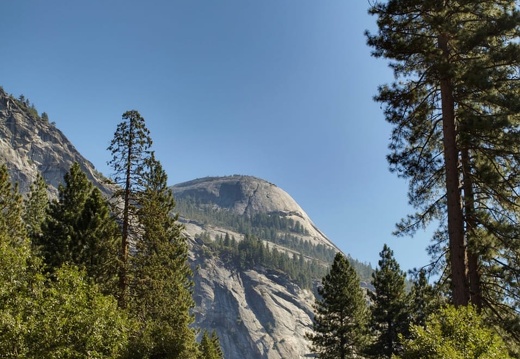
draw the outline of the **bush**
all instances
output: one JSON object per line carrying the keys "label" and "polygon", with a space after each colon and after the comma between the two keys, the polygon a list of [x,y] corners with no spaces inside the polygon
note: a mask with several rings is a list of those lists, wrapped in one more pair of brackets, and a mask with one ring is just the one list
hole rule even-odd
{"label": "bush", "polygon": [[503,341],[493,330],[484,325],[481,317],[472,306],[463,306],[456,308],[452,306],[447,306],[438,313],[430,315],[426,321],[425,327],[417,326],[411,326],[411,339],[404,341],[404,352],[401,359],[441,359],[445,358],[458,359],[485,359],[498,358],[505,359],[510,357]]}

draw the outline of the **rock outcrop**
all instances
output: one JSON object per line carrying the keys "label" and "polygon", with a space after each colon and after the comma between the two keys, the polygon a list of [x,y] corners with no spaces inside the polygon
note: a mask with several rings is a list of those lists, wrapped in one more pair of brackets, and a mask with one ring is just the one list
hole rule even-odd
{"label": "rock outcrop", "polygon": [[177,199],[194,198],[199,203],[208,205],[217,211],[222,210],[231,212],[237,215],[251,217],[257,214],[277,215],[286,219],[291,219],[300,223],[306,234],[302,237],[314,244],[323,244],[338,249],[316,226],[305,212],[291,196],[283,190],[270,182],[252,176],[234,175],[222,177],[208,177],[194,180],[175,185],[172,189]]}
{"label": "rock outcrop", "polygon": [[79,153],[61,131],[45,119],[41,118],[24,103],[11,97],[0,88],[0,164],[6,163],[13,180],[18,183],[22,192],[26,192],[31,184],[36,178],[38,171],[42,174],[49,186],[49,190],[53,196],[57,195],[58,185],[63,182],[63,177],[73,163],[78,162],[91,181],[107,193],[107,189],[103,183],[103,176],[95,171],[94,166]]}
{"label": "rock outcrop", "polygon": [[196,326],[217,332],[226,358],[234,359],[243,358],[268,358],[272,359],[303,358],[309,354],[308,342],[304,334],[312,330],[312,306],[314,302],[314,296],[311,291],[300,289],[281,273],[275,271],[261,270],[233,271],[229,269],[217,258],[209,258],[196,245],[193,249],[194,263],[197,267],[195,278]]}

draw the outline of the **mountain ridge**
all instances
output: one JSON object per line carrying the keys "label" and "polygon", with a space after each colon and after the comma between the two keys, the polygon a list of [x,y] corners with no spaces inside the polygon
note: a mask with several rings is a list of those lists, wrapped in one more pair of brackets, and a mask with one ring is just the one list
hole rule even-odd
{"label": "mountain ridge", "polygon": [[52,196],[56,197],[59,184],[63,182],[63,177],[73,163],[77,161],[89,179],[107,195],[110,191],[103,176],[95,169],[94,165],[79,153],[74,146],[60,130],[46,118],[39,116],[35,109],[30,107],[29,103],[15,98],[7,93],[0,87],[0,161],[7,165],[13,181],[19,183],[21,192],[27,192],[31,183],[35,180],[38,172],[42,174],[49,186],[49,190]]}

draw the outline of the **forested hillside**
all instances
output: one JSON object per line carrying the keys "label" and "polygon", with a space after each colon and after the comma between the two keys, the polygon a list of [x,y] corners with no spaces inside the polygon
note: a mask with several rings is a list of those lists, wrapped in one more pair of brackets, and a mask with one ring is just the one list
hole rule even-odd
{"label": "forested hillside", "polygon": [[[217,205],[218,200],[209,198],[200,191],[185,197],[175,186],[177,209],[181,219],[185,218],[200,224],[202,231],[197,233],[195,237],[200,239],[212,249],[213,254],[222,257],[228,265],[235,266],[242,269],[260,266],[279,270],[289,275],[296,283],[304,288],[309,288],[324,276],[329,266],[338,250],[325,241],[316,241],[302,223],[304,219],[286,211],[268,212],[253,212],[249,214],[238,214],[234,211],[226,208],[221,208]],[[369,265],[350,258],[352,264],[359,275],[362,282],[369,283],[373,270]],[[233,176],[228,179],[244,183],[253,179],[247,176]],[[203,228],[211,226],[219,228],[221,234],[213,235]],[[214,182],[210,179],[205,179],[209,186]],[[223,197],[227,195],[224,189],[219,195]],[[220,177],[213,180],[226,180]],[[256,194],[259,198],[264,195]]]}

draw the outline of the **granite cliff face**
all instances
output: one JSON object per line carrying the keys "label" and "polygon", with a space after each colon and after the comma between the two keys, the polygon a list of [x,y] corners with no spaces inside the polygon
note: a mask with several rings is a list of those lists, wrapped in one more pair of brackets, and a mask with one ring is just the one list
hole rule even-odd
{"label": "granite cliff face", "polygon": [[[316,298],[311,290],[299,288],[286,274],[276,270],[257,267],[247,270],[239,270],[223,263],[222,259],[209,255],[204,242],[198,239],[204,234],[212,240],[227,233],[241,241],[245,235],[234,227],[211,221],[211,215],[202,221],[183,217],[181,209],[181,220],[185,226],[187,234],[195,244],[192,248],[192,260],[197,269],[195,276],[196,323],[200,327],[217,331],[227,358],[303,358],[310,355],[309,342],[304,335],[312,330],[313,305]],[[250,218],[260,214],[300,223],[298,238],[314,245],[320,244],[333,251],[337,250],[334,244],[317,228],[304,211],[286,192],[273,184],[255,177],[234,175],[226,177],[209,177],[175,185],[172,188],[180,209],[187,200],[203,211],[216,213],[220,212]],[[291,257],[299,254],[294,248],[260,237],[262,241],[271,247],[286,253]],[[283,229],[270,229],[279,235],[283,235]]]}
{"label": "granite cliff face", "polygon": [[195,278],[196,323],[198,327],[214,330],[218,333],[225,358],[303,358],[309,353],[307,340],[304,335],[312,329],[312,306],[315,296],[308,290],[303,290],[291,283],[289,279],[276,271],[260,270],[234,271],[229,269],[218,259],[208,259],[196,245],[193,249],[194,262],[198,267]]}
{"label": "granite cliff face", "polygon": [[[245,235],[231,227],[209,221],[201,222],[182,215],[190,245],[190,260],[194,270],[194,290],[196,326],[217,332],[227,359],[285,358],[284,359],[309,357],[308,342],[304,334],[311,330],[314,298],[312,290],[299,288],[284,272],[259,266],[245,270],[240,270],[225,263],[222,258],[208,250],[208,242],[200,241],[200,235],[206,233],[212,241],[218,235],[231,234],[240,241]],[[13,180],[18,182],[22,192],[26,192],[39,171],[49,185],[49,193],[56,195],[58,186],[73,162],[78,162],[85,173],[106,194],[110,193],[101,174],[96,171],[91,163],[83,157],[57,128],[39,116],[21,101],[15,100],[0,89],[0,162],[7,165]],[[338,250],[312,222],[300,206],[284,191],[272,184],[254,177],[242,176],[229,176],[196,180],[174,186],[173,190],[178,201],[191,198],[204,208],[216,212],[225,212],[249,218],[262,214],[296,222],[300,225],[298,237],[315,245],[320,245],[334,251]],[[279,243],[270,243],[271,248],[296,256],[298,251]],[[269,242],[270,238],[260,238],[264,242]]]}

